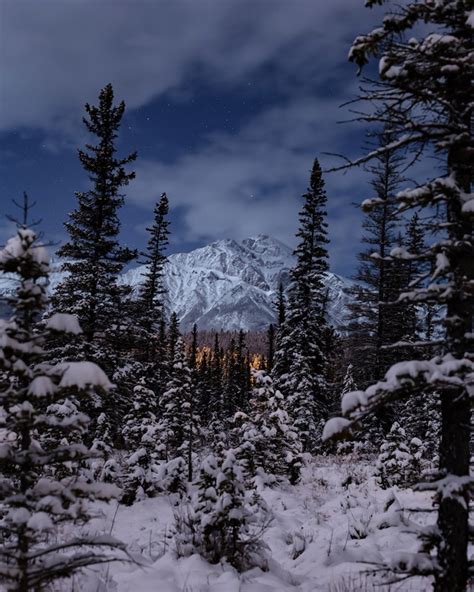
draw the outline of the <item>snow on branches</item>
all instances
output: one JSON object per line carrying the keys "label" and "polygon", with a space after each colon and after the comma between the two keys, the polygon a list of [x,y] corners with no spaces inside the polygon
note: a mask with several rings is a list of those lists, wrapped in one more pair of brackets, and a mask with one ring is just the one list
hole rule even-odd
{"label": "snow on branches", "polygon": [[[0,554],[0,579],[7,582],[11,589],[21,592],[41,588],[59,578],[67,578],[80,568],[112,560],[105,548],[123,549],[123,545],[112,538],[80,537],[68,541],[62,538],[62,524],[66,522],[85,524],[89,518],[88,500],[110,500],[119,490],[113,485],[92,483],[78,471],[79,465],[91,457],[91,452],[81,441],[80,436],[87,427],[88,417],[80,411],[81,403],[97,389],[107,392],[112,386],[101,369],[90,362],[73,362],[58,364],[48,362],[47,349],[51,336],[59,332],[76,334],[81,331],[77,320],[70,315],[54,316],[43,327],[39,321],[47,303],[46,289],[49,271],[49,261],[46,250],[38,241],[33,230],[20,227],[16,237],[9,240],[0,254],[0,272],[16,272],[19,280],[17,291],[10,301],[14,311],[11,319],[0,323],[0,491],[0,532],[3,538]],[[73,475],[68,469],[72,464],[76,467]]]}

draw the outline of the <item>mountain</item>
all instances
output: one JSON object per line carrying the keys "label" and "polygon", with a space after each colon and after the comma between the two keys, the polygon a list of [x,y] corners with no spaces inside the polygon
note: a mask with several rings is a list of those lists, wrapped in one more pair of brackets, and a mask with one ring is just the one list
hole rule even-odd
{"label": "mountain", "polygon": [[[280,281],[287,287],[289,280],[289,271],[294,263],[292,251],[288,246],[268,236],[260,235],[237,242],[229,239],[217,241],[187,253],[178,253],[170,255],[167,262],[165,282],[168,293],[167,308],[177,313],[183,331],[189,331],[195,322],[201,330],[217,329],[230,330],[264,330],[270,323],[275,321],[275,302]],[[328,272],[325,281],[329,295],[328,314],[330,322],[337,327],[343,327],[348,299],[347,290],[352,284],[350,280]],[[120,281],[131,286],[134,293],[138,292],[143,278],[144,266],[140,266],[123,273]],[[14,286],[12,277],[0,277],[0,295],[6,295],[12,292]],[[60,262],[54,262],[51,277],[51,290],[61,281]]]}

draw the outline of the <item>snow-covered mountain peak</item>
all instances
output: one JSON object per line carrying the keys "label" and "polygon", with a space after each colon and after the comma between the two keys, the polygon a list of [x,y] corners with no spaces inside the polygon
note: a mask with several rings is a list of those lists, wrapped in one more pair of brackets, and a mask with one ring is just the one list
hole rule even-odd
{"label": "snow-covered mountain peak", "polygon": [[[264,234],[238,241],[230,239],[220,240],[186,253],[171,254],[165,267],[165,281],[168,293],[167,309],[177,313],[183,331],[189,331],[195,322],[201,330],[215,329],[232,330],[264,330],[270,323],[275,321],[275,304],[279,283],[288,286],[289,271],[295,262],[291,248],[278,240]],[[329,316],[332,323],[337,326],[343,325],[348,297],[345,290],[353,283],[346,279],[328,272],[326,282],[329,292]],[[122,282],[131,286],[136,295],[143,281],[144,265],[126,271],[121,278]],[[0,295],[11,293],[15,286],[13,278],[0,277]],[[55,262],[51,279],[52,290],[64,276],[59,269],[59,262]]]}

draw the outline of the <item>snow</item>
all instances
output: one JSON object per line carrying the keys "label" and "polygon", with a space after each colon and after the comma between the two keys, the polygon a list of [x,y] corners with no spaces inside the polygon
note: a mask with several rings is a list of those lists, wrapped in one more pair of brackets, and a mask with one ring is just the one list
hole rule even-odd
{"label": "snow", "polygon": [[53,529],[54,525],[50,517],[47,513],[43,512],[35,512],[29,519],[27,523],[27,527],[33,530],[40,531],[45,531]]}
{"label": "snow", "polygon": [[[362,574],[372,566],[365,562],[395,561],[403,558],[420,566],[429,564],[429,558],[419,553],[415,535],[407,525],[412,521],[425,523],[434,519],[431,509],[431,492],[415,492],[411,490],[382,490],[372,476],[374,460],[350,457],[316,457],[303,470],[302,482],[295,486],[284,485],[278,488],[263,488],[260,492],[273,513],[273,519],[263,536],[267,549],[268,572],[255,568],[240,575],[226,563],[211,565],[198,555],[177,559],[172,536],[177,496],[162,496],[137,502],[131,507],[119,507],[114,520],[116,504],[107,507],[107,520],[90,525],[94,529],[103,528],[105,532],[128,543],[129,551],[141,565],[114,563],[108,569],[108,586],[91,590],[126,592],[300,592],[327,592],[331,590],[359,589],[369,592],[386,589],[377,585],[377,576],[371,577]],[[408,592],[424,592],[430,589],[429,579],[415,579],[396,588]],[[418,506],[428,511],[412,513],[409,509]],[[350,475],[353,484],[344,485]]]}
{"label": "snow", "polygon": [[15,259],[22,255],[24,251],[22,242],[20,237],[18,235],[10,238],[7,242],[4,248],[0,253],[0,263],[6,263],[10,259]]}
{"label": "snow", "polygon": [[45,247],[40,244],[34,244],[36,239],[36,235],[34,231],[30,229],[18,229],[17,234],[9,239],[8,240],[4,248],[0,252],[0,264],[4,264],[11,260],[24,256],[27,251],[32,260],[41,265],[47,265],[49,262],[49,256]]}
{"label": "snow", "polygon": [[412,258],[412,256],[405,247],[395,247],[391,249],[390,256],[397,259],[406,259],[408,260]]}
{"label": "snow", "polygon": [[[187,253],[176,253],[169,256],[165,269],[164,283],[168,293],[167,309],[177,312],[183,332],[190,330],[196,321],[201,330],[212,329],[223,329],[266,330],[269,324],[275,321],[275,303],[280,279],[286,285],[290,268],[295,264],[291,248],[274,238],[264,235],[260,235],[240,241],[221,240]],[[331,325],[345,327],[349,298],[346,291],[354,284],[351,280],[328,272],[325,277],[325,284],[329,291],[328,315]],[[137,293],[143,281],[144,265],[129,270],[119,278],[121,283],[131,286],[133,293]],[[10,296],[18,286],[15,273],[0,274],[0,295]],[[52,293],[66,275],[61,269],[61,261],[52,261],[49,288]]]}
{"label": "snow", "polygon": [[44,397],[48,396],[52,394],[56,391],[56,387],[51,379],[47,376],[38,376],[33,379],[28,388],[28,394],[34,397]]}
{"label": "snow", "polygon": [[470,199],[470,200],[464,203],[462,207],[462,212],[466,214],[473,214],[474,212],[474,199]]}
{"label": "snow", "polygon": [[331,419],[325,424],[322,435],[323,442],[330,439],[337,434],[343,432],[345,428],[349,426],[351,422],[344,418],[339,417],[336,417]]}
{"label": "snow", "polygon": [[58,387],[63,388],[77,387],[79,389],[84,389],[88,387],[99,387],[108,390],[112,388],[112,384],[100,367],[93,363],[85,362],[69,362],[57,365],[58,371],[63,371],[62,377]]}
{"label": "snow", "polygon": [[400,66],[396,66],[392,64],[388,61],[386,57],[381,57],[379,64],[379,72],[380,76],[388,79],[393,78],[399,77],[402,73],[402,69]]}
{"label": "snow", "polygon": [[468,13],[467,24],[473,28],[474,28],[474,10],[473,10]]}
{"label": "snow", "polygon": [[432,280],[433,280],[444,274],[450,267],[450,263],[448,258],[445,253],[438,253],[436,256],[436,260],[435,269],[432,275]]}
{"label": "snow", "polygon": [[447,46],[452,44],[459,45],[459,40],[455,36],[432,33],[425,38],[422,44],[422,49],[426,51],[428,49],[436,45],[443,45]]}
{"label": "snow", "polygon": [[56,313],[51,316],[45,323],[46,328],[54,331],[67,333],[77,335],[82,333],[82,330],[79,324],[79,322],[76,316],[71,314],[61,313]]}

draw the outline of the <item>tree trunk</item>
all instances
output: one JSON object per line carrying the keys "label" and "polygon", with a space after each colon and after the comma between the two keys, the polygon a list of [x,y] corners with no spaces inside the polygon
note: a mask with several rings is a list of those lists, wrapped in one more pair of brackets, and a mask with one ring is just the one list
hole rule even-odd
{"label": "tree trunk", "polygon": [[[468,562],[467,558],[468,540],[468,520],[469,514],[468,505],[469,501],[467,492],[459,497],[441,496],[439,506],[437,525],[440,531],[441,539],[438,549],[438,559],[441,569],[440,574],[436,576],[434,592],[465,592],[468,575]],[[450,475],[465,476],[469,474],[469,437],[470,405],[466,392],[444,392],[441,397],[442,421],[442,429],[440,449],[440,468]]]}
{"label": "tree trunk", "polygon": [[[468,560],[469,494],[467,488],[457,496],[439,494],[438,526],[440,533],[440,542],[438,548],[438,559],[442,571],[435,577],[434,592],[465,592],[468,579]],[[468,477],[470,472],[470,423],[471,417],[469,396],[465,386],[458,389],[447,388],[441,395],[442,429],[440,448],[440,470],[447,476]],[[447,312],[447,340],[448,350],[457,360],[469,355],[471,342],[465,335],[472,332],[473,318],[473,298],[467,286],[468,282],[474,280],[474,260],[472,256],[472,247],[459,247],[450,251],[451,280],[455,285],[455,294],[448,303]],[[448,203],[448,221],[452,224],[449,239],[459,245],[473,240],[473,224],[462,214],[460,200],[451,199]],[[455,174],[458,184],[467,194],[471,190],[471,166],[469,158],[462,146],[451,149],[448,159],[448,167]]]}

